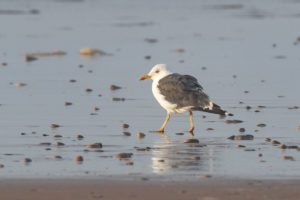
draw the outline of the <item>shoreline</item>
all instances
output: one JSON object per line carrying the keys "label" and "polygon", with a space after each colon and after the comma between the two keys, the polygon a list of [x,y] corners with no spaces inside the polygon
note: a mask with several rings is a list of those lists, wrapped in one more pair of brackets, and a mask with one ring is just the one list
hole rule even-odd
{"label": "shoreline", "polygon": [[81,199],[142,199],[149,200],[154,198],[163,199],[191,199],[202,200],[256,199],[268,199],[272,200],[281,199],[298,199],[300,194],[300,180],[292,180],[288,179],[282,180],[263,180],[233,179],[205,178],[198,181],[163,181],[140,179],[136,180],[94,179],[5,179],[0,181],[0,185],[1,199],[20,199],[24,200],[31,199],[70,199],[74,200]]}

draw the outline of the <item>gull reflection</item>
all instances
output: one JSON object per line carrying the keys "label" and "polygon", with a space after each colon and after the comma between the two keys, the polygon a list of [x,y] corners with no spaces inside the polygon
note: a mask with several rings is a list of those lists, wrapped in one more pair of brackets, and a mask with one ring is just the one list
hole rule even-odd
{"label": "gull reflection", "polygon": [[152,152],[152,169],[153,173],[161,174],[174,172],[179,173],[187,174],[204,173],[210,173],[213,171],[214,157],[215,159],[214,150],[214,146],[203,144],[189,144],[183,143],[184,139],[182,140],[171,141],[166,135],[163,135],[163,138],[159,140],[154,144]]}

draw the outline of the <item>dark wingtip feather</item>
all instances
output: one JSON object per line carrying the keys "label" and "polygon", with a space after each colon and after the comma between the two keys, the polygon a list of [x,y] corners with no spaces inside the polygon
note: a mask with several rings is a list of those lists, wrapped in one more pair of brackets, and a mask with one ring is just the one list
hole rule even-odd
{"label": "dark wingtip feather", "polygon": [[222,115],[220,116],[233,116],[233,114],[231,113],[229,113],[221,108],[220,106],[214,103],[213,104],[212,108],[199,108],[195,109],[198,110],[210,113]]}
{"label": "dark wingtip feather", "polygon": [[224,110],[218,105],[214,103],[213,102],[213,106],[212,109],[210,109],[212,113],[219,114],[225,116],[229,115],[228,114],[228,112]]}

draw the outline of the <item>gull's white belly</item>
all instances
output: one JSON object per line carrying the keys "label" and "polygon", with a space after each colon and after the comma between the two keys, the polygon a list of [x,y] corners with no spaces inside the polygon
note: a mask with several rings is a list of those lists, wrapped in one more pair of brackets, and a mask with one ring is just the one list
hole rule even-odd
{"label": "gull's white belly", "polygon": [[152,87],[152,91],[154,96],[160,105],[169,113],[175,113],[173,114],[179,113],[183,113],[188,111],[193,107],[191,106],[179,108],[177,108],[177,104],[170,103],[170,102],[165,99],[165,98],[160,92],[157,86],[159,84],[155,81],[153,81]]}

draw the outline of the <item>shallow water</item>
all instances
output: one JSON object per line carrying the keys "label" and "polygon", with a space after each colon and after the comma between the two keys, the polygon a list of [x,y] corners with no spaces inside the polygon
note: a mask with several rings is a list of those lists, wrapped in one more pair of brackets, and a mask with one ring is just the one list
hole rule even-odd
{"label": "shallow water", "polygon": [[[150,1],[74,1],[69,0],[37,1],[15,1],[5,0],[0,2],[0,63],[7,62],[7,66],[0,66],[0,89],[1,93],[0,106],[0,161],[5,167],[0,170],[0,177],[10,178],[21,177],[39,177],[56,178],[65,177],[138,176],[193,179],[208,174],[215,177],[258,178],[300,178],[300,151],[293,149],[282,150],[272,144],[265,142],[264,138],[269,137],[288,145],[300,145],[299,119],[300,109],[287,109],[293,106],[299,106],[299,78],[300,66],[299,44],[295,43],[299,37],[300,5],[299,1],[225,1],[191,1],[187,2],[177,1]],[[200,145],[183,144],[184,140],[189,138],[189,119],[187,114],[172,116],[166,128],[165,137],[148,131],[160,128],[166,113],[153,98],[151,91],[151,81],[138,82],[139,76],[146,73],[157,63],[167,63],[170,71],[194,75],[214,101],[236,115],[228,119],[239,119],[245,122],[240,124],[226,124],[224,119],[220,119],[215,115],[203,113],[195,113],[195,138],[199,139]],[[62,50],[68,53],[64,56],[40,57],[34,62],[25,62],[23,54],[32,52]],[[87,46],[100,49],[114,55],[110,56],[81,57],[78,53],[80,49]],[[254,134],[254,140],[240,141],[233,141],[226,139],[232,135],[239,135],[238,129],[242,127],[246,129],[245,134]],[[86,145],[101,141],[103,145],[102,152],[85,152]],[[118,160],[115,155],[123,152],[134,153],[129,160],[134,162],[134,166],[126,166],[126,160]],[[131,137],[122,136],[122,123],[127,123],[131,126],[125,131],[131,132]],[[84,156],[84,163],[78,164],[74,160],[77,155]],[[120,85],[122,90],[110,91],[110,84]],[[47,146],[40,146],[41,142],[51,142],[51,150],[46,151]],[[141,140],[136,137],[137,132],[144,132],[147,136]],[[150,151],[135,151],[135,147],[150,147]],[[32,164],[23,164],[24,157],[32,158]],[[281,156],[293,156],[294,161],[282,160]],[[112,101],[113,96],[127,99],[120,102]],[[257,112],[253,112],[259,104],[267,107]],[[14,86],[15,81],[28,84],[23,87]],[[62,126],[56,129],[49,128],[53,122]],[[236,145],[243,145],[255,151],[246,151]],[[147,43],[146,38],[158,39],[156,43]],[[63,160],[52,159],[52,155],[61,155]],[[63,147],[54,146],[57,141],[65,143]],[[262,128],[255,126],[260,123],[266,123],[266,127]],[[78,134],[85,136],[83,140],[75,139]],[[65,101],[73,102],[71,106],[64,106]],[[94,89],[91,93],[85,93],[86,88]],[[60,139],[53,138],[55,134],[63,135]],[[185,49],[183,53],[175,52],[179,48]],[[101,109],[96,112],[92,109],[96,106]],[[76,83],[70,83],[69,79],[76,79]],[[246,110],[245,106],[251,106],[252,110]],[[36,14],[32,13],[32,9],[39,10]],[[175,134],[184,131],[184,136]],[[151,60],[143,58],[149,55]],[[207,127],[215,130],[207,131]]]}

